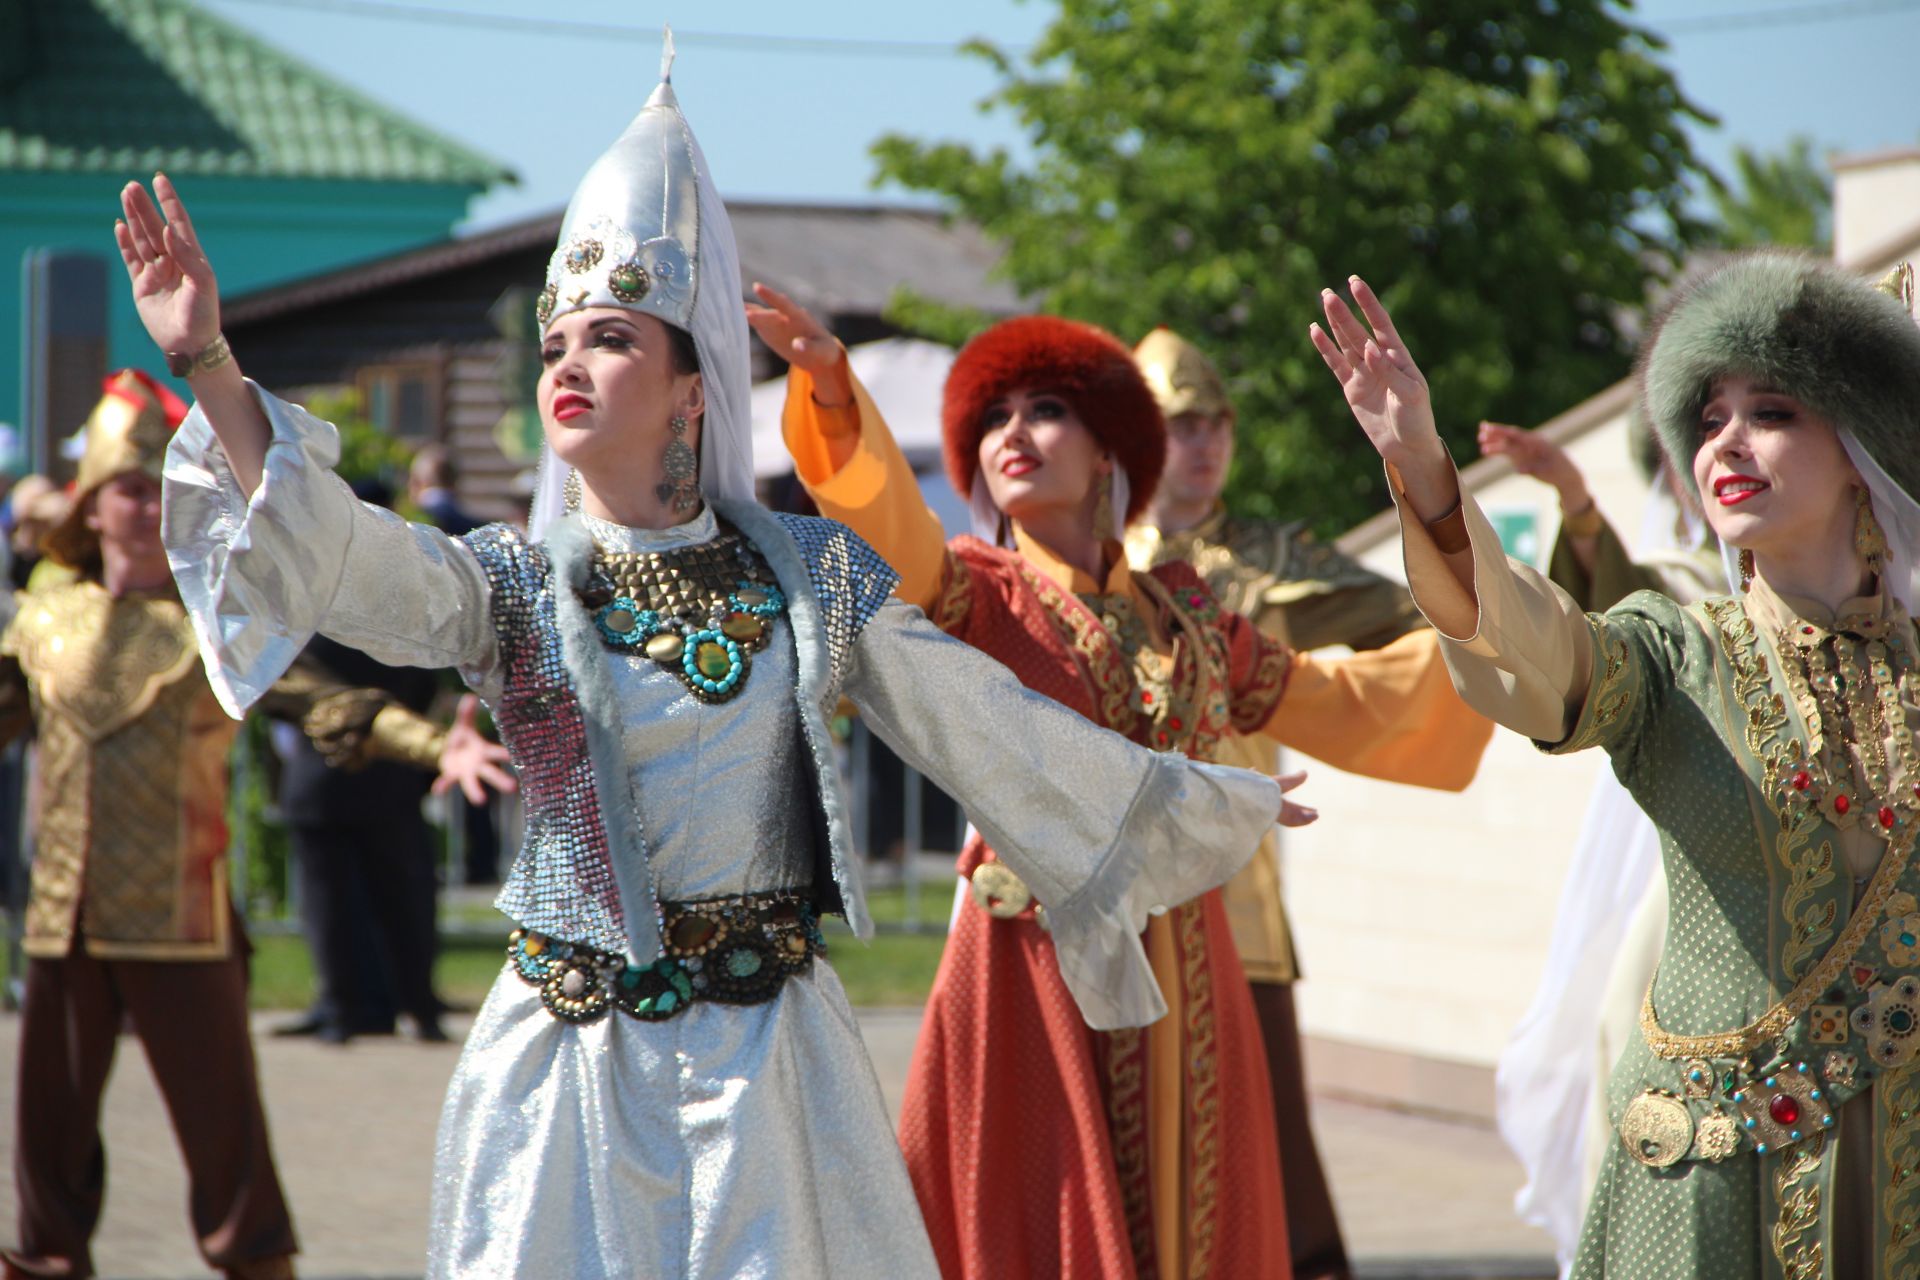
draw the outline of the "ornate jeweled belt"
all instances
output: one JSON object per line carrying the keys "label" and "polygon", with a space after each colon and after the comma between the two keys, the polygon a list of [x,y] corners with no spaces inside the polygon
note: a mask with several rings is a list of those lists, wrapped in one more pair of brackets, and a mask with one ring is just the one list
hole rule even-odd
{"label": "ornate jeweled belt", "polygon": [[749,676],[751,654],[765,649],[771,634],[771,621],[785,611],[786,600],[765,561],[740,533],[728,528],[710,543],[666,552],[611,552],[597,548],[589,578],[577,593],[590,611],[603,642],[613,650],[641,653],[679,676],[696,698],[713,703],[728,701],[740,691]]}
{"label": "ornate jeweled belt", "polygon": [[542,1002],[555,1017],[574,1023],[594,1022],[613,1008],[641,1020],[657,1021],[672,1017],[697,1000],[744,1006],[773,1000],[789,977],[806,970],[826,946],[806,891],[777,891],[719,899],[662,903],[662,955],[651,963],[638,966],[622,955],[559,940],[531,930],[514,930],[506,951],[521,979],[539,988]]}

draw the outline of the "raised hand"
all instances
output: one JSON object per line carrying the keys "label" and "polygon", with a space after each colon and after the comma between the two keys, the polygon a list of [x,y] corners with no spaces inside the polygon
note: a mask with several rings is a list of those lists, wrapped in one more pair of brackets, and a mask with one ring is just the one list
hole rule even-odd
{"label": "raised hand", "polygon": [[1484,421],[1478,426],[1478,443],[1483,454],[1490,457],[1505,457],[1517,472],[1549,484],[1558,491],[1563,508],[1569,511],[1583,510],[1591,500],[1582,472],[1563,448],[1539,433],[1508,425]]}
{"label": "raised hand", "polygon": [[825,404],[844,404],[852,399],[852,389],[846,375],[844,348],[810,312],[786,295],[757,281],[752,288],[760,304],[746,303],[747,322],[776,355],[811,375],[816,383],[816,399]]}
{"label": "raised hand", "polygon": [[1301,805],[1284,798],[1285,793],[1290,792],[1303,783],[1307,776],[1305,770],[1285,775],[1275,775],[1274,779],[1279,785],[1283,794],[1282,804],[1278,819],[1280,825],[1288,827],[1302,827],[1316,821],[1319,816],[1317,810]]}
{"label": "raised hand", "polygon": [[440,757],[440,772],[432,784],[432,794],[439,795],[458,785],[471,804],[480,805],[486,803],[488,786],[502,794],[517,790],[517,783],[508,771],[509,757],[506,747],[483,736],[475,725],[479,699],[468,693],[460,699]]}
{"label": "raised hand", "polygon": [[1408,496],[1423,519],[1438,518],[1458,497],[1449,457],[1437,434],[1427,383],[1383,305],[1363,279],[1349,277],[1350,289],[1368,323],[1364,325],[1332,290],[1323,290],[1321,299],[1329,329],[1310,325],[1310,338],[1339,383],[1352,412],[1380,456],[1402,474]]}
{"label": "raised hand", "polygon": [[220,333],[218,286],[212,267],[195,234],[191,219],[173,184],[162,174],[156,174],[153,184],[159,207],[140,183],[129,183],[121,192],[122,219],[115,222],[115,237],[129,276],[137,312],[151,338],[162,351],[193,355],[209,345]]}

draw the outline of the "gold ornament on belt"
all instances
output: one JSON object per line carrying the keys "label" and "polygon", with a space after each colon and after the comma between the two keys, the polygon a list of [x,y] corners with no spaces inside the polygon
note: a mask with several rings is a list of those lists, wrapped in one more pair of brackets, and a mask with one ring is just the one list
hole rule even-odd
{"label": "gold ornament on belt", "polygon": [[1021,877],[1002,862],[989,861],[979,864],[969,878],[971,895],[976,904],[996,918],[1008,919],[1018,916],[1033,900],[1032,893]]}
{"label": "gold ornament on belt", "polygon": [[1670,1167],[1685,1157],[1693,1142],[1694,1124],[1686,1104],[1669,1093],[1650,1089],[1633,1099],[1623,1114],[1619,1129],[1621,1141],[1630,1155],[1642,1164],[1658,1168]]}

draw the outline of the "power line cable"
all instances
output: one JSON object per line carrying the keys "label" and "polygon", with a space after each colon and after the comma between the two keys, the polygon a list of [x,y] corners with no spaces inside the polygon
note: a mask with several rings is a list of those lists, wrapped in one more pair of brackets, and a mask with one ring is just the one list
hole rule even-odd
{"label": "power line cable", "polygon": [[1920,10],[1920,0],[1847,0],[1840,2],[1812,3],[1773,8],[1671,19],[1657,23],[1640,16],[1640,20],[1662,34],[1686,34],[1701,31],[1717,31],[1830,22]]}
{"label": "power line cable", "polygon": [[[560,19],[530,18],[433,7],[390,0],[224,0],[224,3],[254,7],[312,11],[391,20],[426,22],[441,25],[556,37],[658,41],[661,28]],[[699,31],[674,28],[675,43],[683,45],[798,54],[845,54],[891,57],[950,57],[958,51],[961,42],[955,41],[821,37]]]}
{"label": "power line cable", "polygon": [[[407,3],[402,0],[221,0],[232,5],[326,13],[554,37],[652,41],[659,37],[655,27],[492,14]],[[963,41],[824,37],[675,29],[675,41],[683,45],[786,54],[929,58],[949,58],[959,51]],[[1829,0],[1822,2],[1649,21],[1643,14],[1634,16],[1657,35],[1679,35],[1834,22],[1920,10],[1920,0]],[[1022,45],[1002,48],[1015,56],[1027,51]]]}

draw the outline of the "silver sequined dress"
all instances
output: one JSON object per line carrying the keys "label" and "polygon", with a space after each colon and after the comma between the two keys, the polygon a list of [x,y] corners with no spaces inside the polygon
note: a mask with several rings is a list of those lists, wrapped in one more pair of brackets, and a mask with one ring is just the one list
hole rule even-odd
{"label": "silver sequined dress", "polygon": [[[677,677],[646,659],[575,641],[564,666],[584,705],[609,698],[600,736],[586,735],[609,828],[598,855],[613,874],[597,905],[553,867],[592,880],[592,855],[567,847],[525,851],[502,903],[516,914],[600,909],[640,961],[656,954],[650,903],[808,886],[828,867],[857,930],[865,925],[837,781],[821,757],[825,710],[844,692],[877,732],[958,797],[1008,861],[1052,904],[1063,967],[1092,1022],[1140,1015],[1143,959],[1136,940],[1146,912],[1220,883],[1249,857],[1279,804],[1268,779],[1149,753],[1024,689],[1003,667],[943,635],[898,600],[849,614],[820,585],[856,571],[842,539],[812,544],[757,508],[724,513],[756,542],[793,602],[738,696],[719,704],[697,701]],[[935,1264],[857,1025],[830,963],[819,959],[764,1005],[696,1003],[665,1021],[641,1022],[616,1011],[580,1026],[556,1019],[510,966],[496,983],[468,1038],[441,1117],[428,1274],[437,1277],[934,1277]],[[338,453],[331,427],[262,394],[275,433],[261,488],[244,499],[197,410],[174,441],[167,468],[164,534],[217,691],[237,712],[317,630],[393,662],[456,667],[494,707],[515,757],[512,667],[499,612],[519,607],[484,551],[355,503],[328,470]],[[716,536],[711,510],[669,531],[563,521],[609,550],[669,550]]]}

